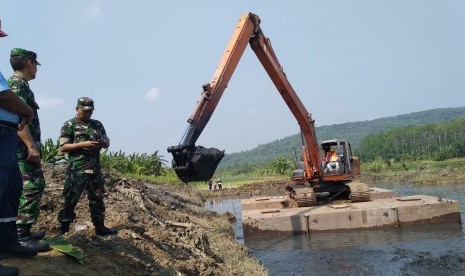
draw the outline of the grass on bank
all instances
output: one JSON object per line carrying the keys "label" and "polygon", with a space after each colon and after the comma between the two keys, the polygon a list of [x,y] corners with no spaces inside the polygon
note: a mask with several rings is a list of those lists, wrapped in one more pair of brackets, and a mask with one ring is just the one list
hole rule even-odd
{"label": "grass on bank", "polygon": [[[222,187],[227,189],[236,188],[247,184],[254,183],[259,183],[266,182],[272,180],[287,179],[287,176],[248,176],[240,175],[238,176],[232,176],[220,177],[222,181]],[[119,174],[120,176],[128,178],[133,178],[138,179],[145,180],[156,183],[165,183],[175,185],[185,185],[176,175],[173,171],[168,171],[165,175],[159,176],[151,176],[143,175],[132,173]],[[186,184],[189,186],[199,190],[204,190],[208,189],[208,182],[204,181],[199,182],[193,182]]]}
{"label": "grass on bank", "polygon": [[417,184],[430,184],[453,183],[465,183],[465,158],[455,158],[441,161],[424,160],[410,161],[390,161],[378,159],[368,163],[362,163],[361,170],[362,176],[375,177],[381,181],[399,181]]}
{"label": "grass on bank", "polygon": [[[465,158],[455,158],[439,161],[427,160],[405,161],[398,161],[390,159],[377,158],[370,162],[361,161],[361,174],[387,180],[397,179],[415,183],[465,183]],[[174,171],[157,151],[152,154],[133,154],[127,155],[121,152],[112,153],[105,150],[101,156],[102,168],[123,177],[141,179],[157,183],[166,183],[176,185],[184,185],[178,178]],[[232,171],[214,175],[213,178],[220,177],[224,188],[237,188],[246,184],[263,182],[275,180],[289,179],[294,164],[282,156],[262,167],[250,167],[246,173],[236,174]],[[42,148],[42,161],[52,163],[65,161],[65,157],[59,151],[58,143],[48,139]],[[208,182],[195,182],[187,184],[195,189],[204,190],[208,189]]]}
{"label": "grass on bank", "polygon": [[465,169],[465,158],[456,158],[452,159],[449,159],[442,161],[423,160],[409,161],[400,161],[377,159],[371,162],[365,163],[362,162],[361,171],[366,172],[378,174],[393,173],[399,173],[417,171],[440,170],[444,170]]}
{"label": "grass on bank", "polygon": [[[220,177],[222,182],[222,187],[225,189],[237,188],[247,184],[267,182],[271,180],[282,179],[286,178],[286,176],[249,176],[240,175],[236,176],[232,176]],[[198,189],[203,190],[208,189],[208,182],[194,182],[188,184]]]}

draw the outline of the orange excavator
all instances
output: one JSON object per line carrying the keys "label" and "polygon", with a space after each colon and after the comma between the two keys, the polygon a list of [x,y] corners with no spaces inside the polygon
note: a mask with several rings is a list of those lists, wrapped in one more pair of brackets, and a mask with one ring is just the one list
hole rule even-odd
{"label": "orange excavator", "polygon": [[350,144],[343,140],[336,139],[318,143],[315,132],[314,121],[290,84],[277,58],[269,40],[263,33],[258,16],[252,13],[246,13],[241,16],[211,81],[203,86],[203,90],[191,116],[187,119],[189,125],[180,143],[167,149],[173,156],[172,165],[177,175],[183,182],[208,181],[213,175],[219,163],[224,156],[224,152],[215,148],[205,148],[201,146],[194,146],[196,142],[212,115],[242,55],[249,44],[299,124],[301,130],[302,144],[302,157],[292,175],[293,185],[288,187],[289,195],[297,206],[309,206],[317,203],[317,194],[328,194],[332,197],[339,195],[347,196],[360,201],[366,201],[366,189],[355,196],[354,189],[347,185],[351,180],[359,174],[359,158],[352,155]]}

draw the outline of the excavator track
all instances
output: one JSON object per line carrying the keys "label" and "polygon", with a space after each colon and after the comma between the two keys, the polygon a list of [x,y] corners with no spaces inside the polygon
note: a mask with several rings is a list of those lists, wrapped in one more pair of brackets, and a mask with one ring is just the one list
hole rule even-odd
{"label": "excavator track", "polygon": [[363,202],[370,201],[370,196],[369,191],[364,192],[360,191],[356,191],[358,192],[351,192],[350,196],[351,202]]}
{"label": "excavator track", "polygon": [[286,196],[288,200],[288,207],[306,207],[313,206],[317,205],[317,201],[313,188],[307,187],[294,186],[294,187],[287,186],[286,188],[287,192]]}
{"label": "excavator track", "polygon": [[364,183],[349,183],[351,184],[346,184],[348,185],[350,189],[350,193],[349,197],[352,203],[353,202],[363,202],[370,201],[370,191],[368,186]]}

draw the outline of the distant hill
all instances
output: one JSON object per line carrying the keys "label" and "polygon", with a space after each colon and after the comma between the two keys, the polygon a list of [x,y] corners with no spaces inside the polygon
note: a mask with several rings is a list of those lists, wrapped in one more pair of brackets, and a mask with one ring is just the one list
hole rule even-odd
{"label": "distant hill", "polygon": [[[376,119],[372,120],[344,123],[318,127],[316,129],[317,137],[318,141],[338,138],[349,141],[351,143],[353,150],[356,150],[362,139],[371,134],[377,134],[395,128],[407,126],[413,126],[444,122],[452,120],[456,118],[465,118],[465,107],[460,107],[456,108],[441,108],[401,115]],[[301,139],[299,134],[295,134],[266,144],[260,145],[253,149],[237,153],[227,154],[221,162],[218,168],[219,172],[235,166],[240,163],[246,163],[263,164],[275,159],[279,156],[287,156],[294,157],[294,147],[297,152],[298,156],[300,156]]]}

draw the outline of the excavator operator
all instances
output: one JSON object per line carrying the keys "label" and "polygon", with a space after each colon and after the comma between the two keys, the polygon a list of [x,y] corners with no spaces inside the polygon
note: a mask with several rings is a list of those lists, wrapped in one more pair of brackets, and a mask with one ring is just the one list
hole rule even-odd
{"label": "excavator operator", "polygon": [[330,150],[326,152],[325,162],[326,162],[325,172],[337,172],[339,169],[339,158],[337,153],[335,149],[333,148],[330,149]]}

